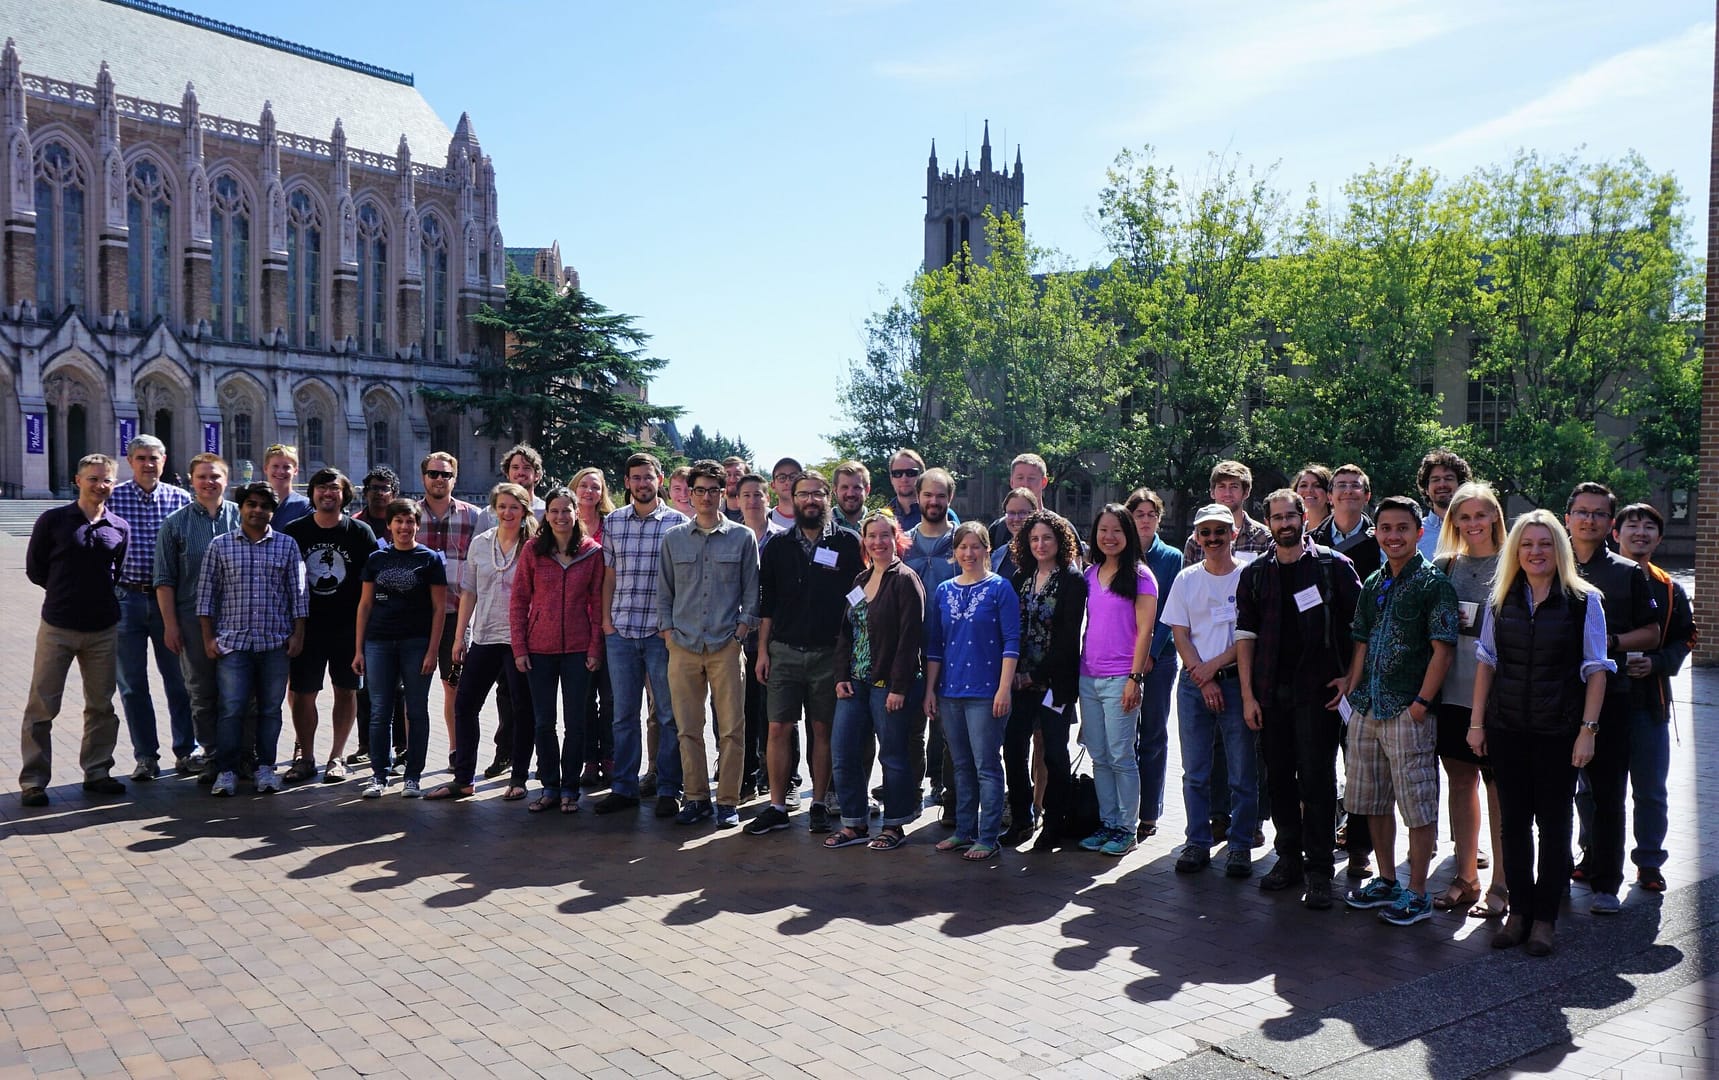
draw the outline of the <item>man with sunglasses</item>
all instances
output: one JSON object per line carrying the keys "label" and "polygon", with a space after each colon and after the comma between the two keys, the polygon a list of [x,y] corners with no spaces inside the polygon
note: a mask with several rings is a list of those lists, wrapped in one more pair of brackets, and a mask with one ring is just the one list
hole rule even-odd
{"label": "man with sunglasses", "polygon": [[443,688],[443,711],[450,747],[454,740],[454,706],[457,678],[453,653],[460,590],[453,583],[459,581],[471,540],[477,534],[481,512],[478,507],[453,497],[452,492],[458,473],[458,463],[453,454],[434,450],[421,461],[424,495],[421,505],[424,516],[418,542],[443,555],[448,583],[443,631],[439,640],[438,668]]}
{"label": "man with sunglasses", "polygon": [[46,591],[37,632],[31,683],[22,723],[23,757],[19,777],[24,807],[48,806],[47,788],[51,780],[52,724],[59,712],[66,676],[74,659],[79,663],[85,703],[84,730],[80,758],[86,792],[111,795],[125,794],[125,784],[110,775],[120,722],[113,702],[116,686],[116,644],[120,610],[116,587],[127,550],[131,527],[105,507],[116,481],[117,462],[104,454],[90,454],[79,460],[76,475],[77,500],[44,513],[35,521],[26,553],[26,576]]}
{"label": "man with sunglasses", "polygon": [[[899,527],[903,532],[911,531],[921,523],[922,515],[918,500],[918,479],[927,471],[924,459],[916,450],[904,447],[896,451],[890,460],[888,470],[891,487],[894,493],[888,507],[895,516]],[[950,529],[959,524],[960,520],[953,510],[947,510],[947,518]]]}

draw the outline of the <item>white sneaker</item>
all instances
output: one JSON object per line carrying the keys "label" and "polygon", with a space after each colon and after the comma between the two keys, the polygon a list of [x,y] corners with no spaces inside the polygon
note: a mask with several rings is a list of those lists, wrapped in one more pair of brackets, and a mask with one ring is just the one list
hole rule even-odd
{"label": "white sneaker", "polygon": [[374,799],[382,797],[386,789],[386,783],[384,779],[373,776],[361,793],[361,797],[367,799]]}
{"label": "white sneaker", "polygon": [[220,772],[211,788],[211,794],[215,796],[230,797],[234,795],[236,790],[236,773],[229,770]]}
{"label": "white sneaker", "polygon": [[419,781],[410,779],[404,781],[402,793],[402,797],[406,798],[415,799],[421,797],[421,793]]}
{"label": "white sneaker", "polygon": [[282,783],[277,774],[274,766],[262,765],[255,770],[254,777],[254,784],[258,793],[276,793],[282,790]]}

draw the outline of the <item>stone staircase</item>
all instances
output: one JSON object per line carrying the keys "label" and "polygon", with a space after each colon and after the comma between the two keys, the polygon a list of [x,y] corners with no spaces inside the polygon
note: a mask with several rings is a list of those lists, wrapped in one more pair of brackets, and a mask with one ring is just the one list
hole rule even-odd
{"label": "stone staircase", "polygon": [[44,511],[63,504],[67,500],[45,499],[0,499],[0,532],[17,536],[28,537],[36,520]]}

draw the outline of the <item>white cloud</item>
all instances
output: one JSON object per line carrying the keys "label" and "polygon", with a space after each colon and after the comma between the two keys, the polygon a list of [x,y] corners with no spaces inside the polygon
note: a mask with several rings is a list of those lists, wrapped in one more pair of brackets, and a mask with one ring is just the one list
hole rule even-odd
{"label": "white cloud", "polygon": [[875,62],[872,69],[874,74],[886,80],[919,85],[943,85],[964,82],[969,83],[992,74],[988,66],[982,63],[978,57],[966,55],[918,61],[910,60],[888,60]]}
{"label": "white cloud", "polygon": [[1591,127],[1601,115],[1616,116],[1620,110],[1639,110],[1641,99],[1667,99],[1687,94],[1691,88],[1706,89],[1712,74],[1715,23],[1705,22],[1666,39],[1624,51],[1562,81],[1547,92],[1499,116],[1456,133],[1426,148],[1423,153],[1429,157],[1491,151],[1547,141],[1546,135],[1569,127]]}

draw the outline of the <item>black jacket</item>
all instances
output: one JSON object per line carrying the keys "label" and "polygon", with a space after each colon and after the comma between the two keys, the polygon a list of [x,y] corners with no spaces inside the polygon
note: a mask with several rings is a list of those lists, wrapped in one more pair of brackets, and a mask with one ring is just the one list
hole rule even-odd
{"label": "black jacket", "polygon": [[1546,599],[1530,615],[1526,598],[1527,582],[1519,577],[1498,613],[1487,611],[1488,618],[1495,618],[1494,639],[1498,661],[1488,699],[1487,729],[1539,735],[1572,735],[1581,721],[1585,692],[1581,671],[1583,663],[1583,633],[1589,597],[1572,597],[1559,587],[1551,590]]}
{"label": "black jacket", "polygon": [[[921,659],[925,601],[923,586],[913,571],[898,559],[885,570],[874,600],[867,605],[866,620],[871,646],[870,682],[885,682],[889,692],[910,695],[922,668]],[[838,633],[836,668],[836,681],[852,681],[853,647],[852,623],[844,614]],[[861,571],[851,584],[863,590],[870,573],[868,569]]]}
{"label": "black jacket", "polygon": [[[1056,605],[1052,618],[1049,648],[1043,661],[1031,667],[1023,666],[1018,670],[1029,678],[1033,686],[1049,689],[1048,704],[1067,705],[1078,699],[1081,639],[1080,635],[1086,607],[1088,586],[1083,574],[1071,565],[1058,570],[1054,579],[1056,583]],[[1021,601],[1023,639],[1027,631],[1027,595],[1036,570],[1017,570],[1012,580]]]}
{"label": "black jacket", "polygon": [[1334,516],[1329,516],[1310,535],[1315,544],[1333,549],[1348,558],[1354,565],[1358,577],[1363,582],[1383,564],[1382,554],[1375,538],[1373,521],[1363,513],[1361,527],[1358,533],[1339,544],[1333,542]]}
{"label": "black jacket", "polygon": [[761,559],[761,618],[771,620],[770,640],[803,649],[834,648],[847,605],[846,596],[863,563],[859,538],[853,531],[829,524],[813,551],[831,551],[834,557],[827,566],[806,555],[798,529],[779,536],[765,547]]}

